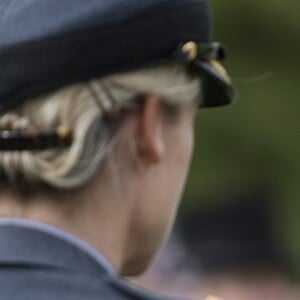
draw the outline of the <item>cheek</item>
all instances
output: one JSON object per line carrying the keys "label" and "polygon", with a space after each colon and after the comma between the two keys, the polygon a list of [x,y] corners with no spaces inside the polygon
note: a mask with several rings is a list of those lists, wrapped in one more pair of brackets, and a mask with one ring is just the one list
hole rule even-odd
{"label": "cheek", "polygon": [[167,166],[165,169],[165,177],[167,178],[166,182],[167,181],[164,198],[164,209],[166,212],[166,216],[169,212],[169,220],[172,225],[178,206],[184,189],[187,176],[193,151],[194,143],[194,136],[192,130],[182,130],[181,134],[177,135],[177,139],[174,138],[175,144],[174,142],[173,149],[169,155]]}
{"label": "cheek", "polygon": [[192,130],[186,130],[182,131],[181,135],[175,148],[176,153],[174,153],[174,158],[173,162],[170,162],[170,168],[172,168],[174,173],[173,173],[175,178],[176,173],[176,178],[172,179],[179,184],[176,185],[182,189],[183,189],[186,179],[189,168],[194,147],[194,134]]}

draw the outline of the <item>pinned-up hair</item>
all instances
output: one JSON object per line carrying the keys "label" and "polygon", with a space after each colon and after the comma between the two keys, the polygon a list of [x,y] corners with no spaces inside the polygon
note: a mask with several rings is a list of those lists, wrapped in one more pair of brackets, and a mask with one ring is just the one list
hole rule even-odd
{"label": "pinned-up hair", "polygon": [[121,108],[133,109],[134,100],[138,95],[151,93],[157,95],[164,103],[173,106],[199,98],[199,92],[201,85],[199,78],[189,74],[183,66],[176,64],[170,64],[163,66],[145,69],[129,73],[121,74],[72,85],[34,99],[29,99],[24,103],[0,116],[0,131],[11,130],[21,132],[45,132],[62,128],[72,133],[72,142],[66,147],[53,147],[48,149],[32,150],[28,149],[19,151],[0,150],[0,169],[1,179],[15,184],[21,183],[45,184],[56,189],[67,190],[81,187],[92,178],[103,162],[113,150],[118,140],[118,136],[122,118],[116,114],[112,119],[111,115]]}

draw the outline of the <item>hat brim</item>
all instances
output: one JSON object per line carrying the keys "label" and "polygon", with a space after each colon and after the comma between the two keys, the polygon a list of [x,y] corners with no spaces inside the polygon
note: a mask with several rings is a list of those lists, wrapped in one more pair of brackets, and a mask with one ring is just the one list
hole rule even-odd
{"label": "hat brim", "polygon": [[236,98],[236,91],[228,74],[225,68],[216,60],[204,61],[200,60],[196,60],[192,65],[192,69],[201,75],[202,82],[202,86],[201,101],[199,105],[200,108],[216,107],[230,104],[234,102]]}

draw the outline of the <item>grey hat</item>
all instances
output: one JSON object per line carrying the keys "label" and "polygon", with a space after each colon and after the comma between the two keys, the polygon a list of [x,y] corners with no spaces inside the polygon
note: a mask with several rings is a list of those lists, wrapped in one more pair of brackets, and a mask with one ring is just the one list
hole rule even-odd
{"label": "grey hat", "polygon": [[208,6],[206,0],[42,0],[1,0],[0,5],[0,113],[25,100],[67,85],[115,73],[129,71],[174,61],[184,64],[203,79],[204,87],[202,107],[218,106],[231,103],[234,97],[234,90],[225,70],[221,66],[219,62],[224,56],[223,48],[219,44],[210,42],[210,23]]}

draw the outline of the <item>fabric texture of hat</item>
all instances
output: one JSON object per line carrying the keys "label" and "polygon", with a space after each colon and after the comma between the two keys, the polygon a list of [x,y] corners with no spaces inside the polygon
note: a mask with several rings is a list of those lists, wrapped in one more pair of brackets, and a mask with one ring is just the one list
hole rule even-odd
{"label": "fabric texture of hat", "polygon": [[[128,71],[175,61],[194,67],[201,77],[206,79],[205,85],[214,99],[205,98],[203,106],[217,106],[231,103],[233,96],[233,90],[230,80],[222,71],[216,59],[208,59],[196,56],[192,60],[183,46],[190,41],[197,45],[207,45],[210,41],[210,22],[207,2],[203,0],[93,0],[86,1],[80,0],[24,0],[20,1],[8,0],[2,0],[0,4],[0,113],[25,100],[67,85],[115,73]],[[178,55],[178,51],[183,52],[183,56]]]}

